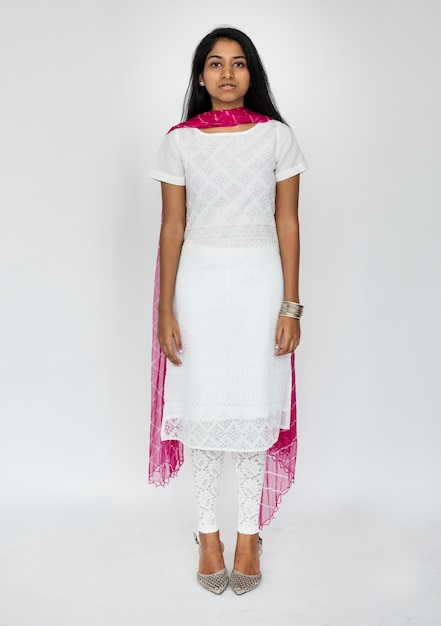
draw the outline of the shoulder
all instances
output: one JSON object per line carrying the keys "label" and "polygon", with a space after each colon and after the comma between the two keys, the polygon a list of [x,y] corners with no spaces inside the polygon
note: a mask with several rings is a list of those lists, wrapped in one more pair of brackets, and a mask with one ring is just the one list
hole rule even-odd
{"label": "shoulder", "polygon": [[293,137],[293,131],[286,123],[273,119],[261,124],[261,126],[265,129],[267,133],[273,135],[277,142],[285,140],[285,141]]}
{"label": "shoulder", "polygon": [[275,131],[279,137],[291,137],[293,136],[293,132],[290,126],[284,122],[283,122],[276,120],[272,120],[272,123],[274,126]]}
{"label": "shoulder", "polygon": [[168,131],[165,135],[162,142],[163,144],[173,146],[180,146],[183,142],[187,141],[191,138],[194,138],[199,133],[195,133],[193,128],[185,127],[175,128]]}
{"label": "shoulder", "polygon": [[269,141],[273,144],[276,153],[286,150],[295,140],[294,134],[290,126],[283,122],[276,120],[271,120],[262,124],[262,127],[266,127],[263,131],[267,136]]}
{"label": "shoulder", "polygon": [[163,137],[159,148],[159,152],[165,155],[170,154],[178,154],[181,149],[181,143],[182,133],[184,129],[176,129],[167,132]]}
{"label": "shoulder", "polygon": [[279,121],[275,121],[274,128],[275,126],[276,142],[279,149],[289,149],[293,147],[298,147],[297,138],[292,128],[288,124]]}

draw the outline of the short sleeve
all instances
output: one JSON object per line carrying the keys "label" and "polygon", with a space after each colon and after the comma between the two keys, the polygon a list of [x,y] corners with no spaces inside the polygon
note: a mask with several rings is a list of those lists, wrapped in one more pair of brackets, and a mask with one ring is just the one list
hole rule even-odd
{"label": "short sleeve", "polygon": [[296,175],[308,169],[308,165],[291,128],[283,123],[278,123],[278,131],[276,153],[276,164],[275,173],[276,183]]}
{"label": "short sleeve", "polygon": [[165,136],[158,151],[154,168],[149,171],[149,177],[159,181],[181,186],[185,186],[185,175],[183,163],[182,164],[179,136],[179,132],[173,131]]}

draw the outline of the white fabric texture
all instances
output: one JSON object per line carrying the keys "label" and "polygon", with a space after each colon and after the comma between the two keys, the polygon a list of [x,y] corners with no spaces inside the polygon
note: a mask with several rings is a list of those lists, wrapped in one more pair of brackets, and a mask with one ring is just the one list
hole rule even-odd
{"label": "white fabric texture", "polygon": [[201,450],[192,448],[191,453],[198,519],[198,531],[205,533],[209,533],[216,532],[219,528],[217,517],[217,506],[219,490],[219,484],[222,471],[225,453],[223,451]]}
{"label": "white fabric texture", "polygon": [[258,452],[233,452],[232,454],[237,477],[238,493],[238,532],[245,534],[254,534],[259,532],[259,512],[265,471],[266,459],[266,451],[260,451]]}
{"label": "white fabric texture", "polygon": [[[261,495],[264,477],[266,458],[266,451],[258,452],[236,452],[232,453],[237,479],[238,507],[238,532],[245,534],[254,534],[259,532],[259,515]],[[225,452],[221,451],[201,450],[192,448],[191,452],[198,518],[198,528],[200,532],[207,533],[216,532],[219,528],[217,517],[217,505],[220,479],[222,472]]]}
{"label": "white fabric texture", "polygon": [[150,173],[153,178],[186,187],[187,210],[185,236],[175,285],[174,308],[183,344],[182,367],[176,367],[168,363],[164,391],[164,411],[161,435],[163,439],[178,439],[190,447],[212,450],[249,451],[266,450],[277,440],[284,416],[289,413],[290,355],[275,357],[275,332],[280,305],[283,298],[283,276],[274,216],[276,183],[308,168],[291,128],[277,121],[268,121],[245,131],[206,133],[194,128],[180,128],[166,135],[159,151],[157,165]]}

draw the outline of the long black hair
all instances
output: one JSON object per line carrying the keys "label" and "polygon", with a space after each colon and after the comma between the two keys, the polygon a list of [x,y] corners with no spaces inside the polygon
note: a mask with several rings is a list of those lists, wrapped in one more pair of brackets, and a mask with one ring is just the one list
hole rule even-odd
{"label": "long black hair", "polygon": [[202,39],[194,52],[190,79],[185,96],[182,115],[182,120],[187,120],[194,116],[212,109],[211,99],[206,89],[199,84],[200,76],[203,71],[206,59],[216,42],[221,39],[235,41],[240,44],[245,55],[250,76],[250,86],[244,98],[244,106],[258,113],[269,116],[286,124],[277,108],[262,61],[254,44],[248,36],[240,30],[229,27],[219,27],[208,34]]}

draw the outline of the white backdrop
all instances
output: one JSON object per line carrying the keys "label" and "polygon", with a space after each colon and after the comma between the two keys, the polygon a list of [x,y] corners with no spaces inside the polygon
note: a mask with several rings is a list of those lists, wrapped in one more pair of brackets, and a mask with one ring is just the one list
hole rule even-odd
{"label": "white backdrop", "polygon": [[[0,42],[2,63],[1,132],[1,438],[0,442],[1,508],[16,508],[88,498],[138,498],[153,502],[162,497],[147,481],[150,377],[151,301],[160,209],[159,185],[147,177],[161,139],[168,128],[179,120],[194,47],[209,30],[223,23],[241,28],[251,36],[263,58],[280,110],[294,130],[311,167],[301,180],[303,337],[297,356],[299,440],[297,483],[279,514],[282,521],[292,516],[300,502],[316,508],[330,502],[346,502],[407,518],[438,519],[441,513],[439,482],[441,474],[440,435],[440,214],[440,8],[437,0],[275,0],[270,3],[222,1],[221,5],[164,1],[156,5],[140,0],[19,0],[1,3]],[[187,466],[169,489],[175,494],[189,486]]]}

